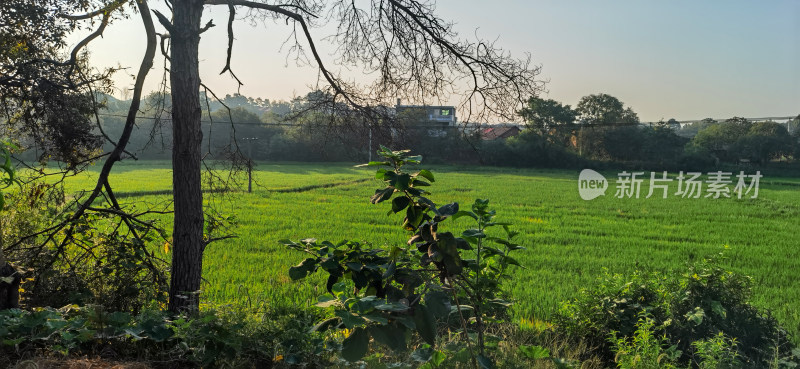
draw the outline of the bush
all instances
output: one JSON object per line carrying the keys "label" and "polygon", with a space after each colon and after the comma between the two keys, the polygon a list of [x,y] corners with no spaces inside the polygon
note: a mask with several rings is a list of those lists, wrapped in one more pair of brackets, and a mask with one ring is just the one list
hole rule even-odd
{"label": "bush", "polygon": [[678,164],[682,170],[693,171],[701,171],[713,169],[717,166],[718,162],[709,152],[703,150],[693,149],[687,149],[678,159]]}
{"label": "bush", "polygon": [[605,339],[615,332],[619,337],[630,338],[640,329],[640,316],[645,313],[652,321],[656,333],[665,335],[670,345],[674,345],[681,353],[679,363],[701,362],[704,355],[708,356],[710,344],[721,335],[735,343],[735,354],[746,367],[760,367],[777,357],[785,357],[790,355],[791,346],[788,334],[768,312],[763,313],[750,304],[751,286],[750,278],[733,272],[722,267],[717,260],[705,260],[692,266],[677,279],[671,280],[660,274],[638,271],[626,279],[619,275],[607,275],[599,280],[595,288],[583,291],[578,299],[564,304],[556,317],[556,323],[574,337],[587,337],[598,345],[601,354],[610,362],[615,352]]}
{"label": "bush", "polygon": [[675,346],[670,346],[668,340],[664,337],[659,338],[655,332],[653,320],[645,314],[636,325],[636,329],[630,338],[624,336],[619,337],[616,332],[612,332],[609,342],[613,344],[616,352],[615,360],[620,368],[633,369],[669,369],[676,368],[674,362],[676,357],[680,355]]}
{"label": "bush", "polygon": [[730,339],[720,332],[715,336],[706,340],[696,341],[691,344],[696,350],[696,355],[699,359],[698,366],[699,369],[712,369],[735,368],[742,366],[738,359],[737,348],[737,343],[735,339]]}
{"label": "bush", "polygon": [[63,192],[55,186],[39,183],[32,183],[23,187],[9,199],[14,206],[4,213],[0,223],[0,246],[5,249],[7,259],[19,270],[23,280],[21,288],[21,306],[26,308],[71,305],[102,304],[109,310],[137,313],[142,307],[151,302],[164,300],[166,288],[166,264],[148,250],[158,237],[155,231],[138,229],[138,239],[122,225],[123,221],[106,214],[89,214],[75,222],[72,232],[58,232],[50,240],[47,233],[32,237],[36,232],[62,220],[64,213],[70,211],[64,205]]}
{"label": "bush", "polygon": [[[419,347],[406,359],[435,366],[447,356],[451,361],[494,366],[491,351],[495,353],[501,338],[489,334],[487,328],[501,322],[506,316],[510,302],[504,300],[501,283],[510,277],[508,269],[521,264],[509,254],[524,249],[512,239],[519,233],[510,230],[508,224],[495,221],[495,211],[489,208],[489,200],[476,199],[469,210],[460,210],[458,202],[439,206],[426,197],[429,193],[426,189],[435,179],[430,171],[423,169],[408,174],[403,166],[420,163],[422,156],[409,156],[408,150],[392,151],[382,146],[378,153],[383,159],[366,165],[384,167],[377,170],[376,177],[383,180],[385,187],[375,191],[371,203],[391,202],[391,213],[405,213],[401,228],[411,236],[406,245],[394,245],[384,248],[347,240],[335,243],[308,238],[300,241],[282,240],[282,244],[308,255],[301,263],[289,269],[289,276],[294,280],[303,279],[318,271],[327,273],[326,294],[320,297],[317,306],[331,308],[335,316],[321,322],[312,329],[320,331],[332,329],[347,330],[347,337],[341,341],[341,357],[350,362],[361,361],[369,353],[371,339],[396,353],[407,353],[409,337],[418,336],[411,343]],[[461,217],[471,220],[472,226],[458,235],[442,230],[444,226]],[[489,232],[493,227],[502,227],[502,232]],[[448,328],[446,334],[439,334],[440,326]]]}
{"label": "bush", "polygon": [[482,144],[483,160],[485,164],[501,166],[559,168],[576,168],[585,164],[585,160],[564,148],[549,142],[547,138],[539,135],[533,131],[527,130],[514,137],[504,140],[497,140],[487,141]]}
{"label": "bush", "polygon": [[307,332],[307,328],[318,316],[305,310],[272,312],[257,316],[241,309],[206,310],[195,317],[175,316],[154,310],[146,310],[136,315],[120,312],[108,312],[95,306],[70,306],[57,310],[48,308],[31,311],[15,310],[0,311],[0,367],[9,367],[16,361],[37,355],[61,358],[102,355],[110,359],[133,360],[150,363],[155,367],[171,368],[180,367],[223,367],[238,368],[269,367],[302,362],[324,366],[313,353],[319,351],[316,346],[319,342]]}

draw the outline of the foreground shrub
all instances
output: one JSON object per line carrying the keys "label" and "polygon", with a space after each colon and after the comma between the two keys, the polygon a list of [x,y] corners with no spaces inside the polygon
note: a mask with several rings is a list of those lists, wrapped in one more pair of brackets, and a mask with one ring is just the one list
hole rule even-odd
{"label": "foreground shrub", "polygon": [[120,312],[107,312],[95,307],[70,306],[60,309],[37,309],[33,311],[13,310],[0,311],[0,367],[9,367],[16,361],[38,356],[62,358],[80,356],[100,356],[111,359],[132,360],[148,363],[155,367],[171,368],[180,367],[223,367],[262,368],[304,362],[313,367],[319,361],[314,354],[317,342],[306,330],[318,316],[305,310],[290,312],[273,312],[259,316],[235,309],[205,311],[195,317],[173,316],[154,310],[146,310],[137,315]]}
{"label": "foreground shrub", "polygon": [[[501,337],[489,334],[488,327],[503,320],[510,303],[504,299],[500,283],[509,278],[508,268],[521,265],[510,255],[524,248],[513,241],[518,232],[509,230],[508,224],[495,221],[495,211],[490,209],[488,200],[477,199],[468,210],[460,210],[458,202],[439,206],[426,197],[429,193],[426,189],[435,179],[430,171],[423,169],[410,173],[404,172],[406,164],[420,164],[421,157],[408,155],[408,150],[394,151],[382,147],[378,153],[384,161],[372,162],[367,165],[384,167],[377,171],[376,178],[383,180],[385,187],[375,191],[371,203],[391,202],[391,213],[404,213],[402,228],[411,236],[406,244],[380,248],[354,241],[329,242],[306,239],[296,242],[283,239],[282,244],[308,255],[300,264],[289,269],[289,276],[294,280],[302,279],[318,271],[327,272],[326,294],[320,297],[318,306],[332,308],[335,316],[319,323],[314,330],[347,329],[340,351],[342,357],[351,362],[361,361],[368,354],[371,340],[397,353],[405,353],[409,347],[408,337],[418,337],[410,341],[418,347],[410,356],[411,361],[435,367],[447,358],[454,362],[471,363],[473,367],[491,367]],[[457,235],[442,229],[451,221],[462,217],[469,220],[470,227]],[[496,236],[490,232],[493,227],[503,228]]]}
{"label": "foreground shrub", "polygon": [[[705,260],[691,266],[679,278],[669,279],[660,274],[638,271],[628,278],[617,275],[607,275],[599,280],[593,289],[583,291],[577,299],[564,304],[556,317],[556,323],[574,337],[587,337],[597,344],[602,355],[611,363],[616,352],[608,337],[615,337],[616,349],[625,348],[618,339],[628,340],[641,333],[641,318],[644,314],[652,324],[653,334],[665,336],[665,342],[680,352],[676,362],[683,364],[708,362],[712,356],[723,362],[733,355],[745,367],[763,367],[777,358],[792,357],[789,335],[768,312],[762,312],[749,303],[751,292],[750,278],[725,269],[715,260]],[[731,349],[730,354],[712,351],[714,345]]]}
{"label": "foreground shrub", "polygon": [[153,253],[154,246],[163,244],[164,233],[157,230],[155,220],[144,220],[140,223],[129,223],[112,213],[97,213],[87,214],[59,232],[51,227],[60,223],[74,211],[74,201],[69,201],[63,190],[63,183],[52,184],[36,179],[27,178],[6,195],[7,203],[0,219],[0,246],[7,261],[18,270],[16,276],[21,282],[19,307],[27,308],[53,306],[102,304],[106,310],[138,313],[149,301],[166,299],[166,262]]}
{"label": "foreground shrub", "polygon": [[680,355],[675,346],[670,346],[666,337],[658,337],[654,329],[654,321],[645,315],[640,319],[636,325],[637,328],[630,338],[624,336],[619,337],[616,332],[612,332],[609,342],[613,344],[616,355],[614,359],[620,368],[639,369],[668,369],[677,368],[674,364],[676,357]]}

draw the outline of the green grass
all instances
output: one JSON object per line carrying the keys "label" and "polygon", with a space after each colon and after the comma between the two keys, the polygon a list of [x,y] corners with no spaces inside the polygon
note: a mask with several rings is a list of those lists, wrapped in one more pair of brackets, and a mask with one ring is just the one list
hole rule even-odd
{"label": "green grass", "polygon": [[[569,299],[581,288],[590,286],[605,268],[614,273],[628,273],[638,265],[661,271],[681,273],[689,261],[719,253],[726,245],[729,266],[754,278],[754,304],[769,309],[795,336],[800,330],[800,247],[800,178],[762,178],[758,199],[685,199],[679,198],[615,199],[613,183],[606,196],[590,201],[580,199],[577,189],[577,171],[433,166],[436,179],[430,198],[439,204],[455,201],[466,207],[476,198],[489,198],[501,221],[512,222],[527,249],[517,256],[525,268],[517,271],[507,287],[516,301],[515,314],[527,320],[547,320],[562,300]],[[260,164],[255,175],[254,193],[240,192],[217,198],[212,203],[221,212],[235,215],[237,238],[214,243],[207,247],[204,260],[204,297],[209,302],[225,304],[248,299],[254,304],[309,306],[324,289],[321,279],[291,282],[286,269],[305,258],[278,245],[277,240],[312,237],[335,242],[344,239],[369,241],[378,246],[406,242],[407,236],[399,227],[400,215],[387,216],[388,205],[370,205],[368,198],[381,184],[374,180],[372,169],[357,169],[348,164]],[[172,175],[167,162],[119,164],[110,180],[125,203],[168,203]],[[98,169],[68,183],[70,188],[87,187]],[[448,226],[455,232],[468,225],[463,218]],[[616,178],[616,173],[607,172],[606,178]],[[314,186],[338,184],[329,188]]]}

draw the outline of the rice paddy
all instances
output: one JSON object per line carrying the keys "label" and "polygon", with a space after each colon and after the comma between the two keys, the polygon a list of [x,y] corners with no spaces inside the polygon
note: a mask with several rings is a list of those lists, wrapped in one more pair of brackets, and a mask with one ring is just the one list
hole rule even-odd
{"label": "rice paddy", "polygon": [[[466,207],[476,198],[489,198],[499,220],[513,223],[527,249],[516,256],[524,268],[516,270],[513,279],[507,284],[518,320],[545,322],[564,300],[572,298],[581,288],[590,286],[605,269],[613,273],[628,273],[638,266],[669,273],[683,273],[688,262],[725,251],[727,265],[753,278],[753,303],[769,310],[796,336],[800,330],[800,209],[800,179],[762,177],[758,199],[660,197],[644,198],[648,181],[644,181],[642,198],[615,198],[613,184],[604,196],[586,202],[578,196],[578,171],[432,166],[436,178],[430,198],[439,205],[454,201]],[[371,242],[376,246],[404,243],[408,235],[400,229],[401,215],[386,215],[389,205],[370,205],[369,196],[380,186],[371,168],[354,168],[352,164],[286,164],[260,163],[255,168],[253,193],[246,193],[246,184],[240,184],[241,191],[224,195],[206,194],[206,199],[220,213],[233,216],[235,238],[213,243],[205,250],[203,299],[213,304],[246,303],[288,307],[312,305],[324,288],[320,280],[292,282],[288,277],[287,269],[305,257],[284,248],[276,241],[287,238],[296,240],[309,237],[336,242],[345,239]],[[145,162],[118,165],[110,180],[122,200],[127,204],[162,203],[168,206],[172,178],[168,162]],[[69,182],[69,188],[89,187],[99,168]],[[464,217],[448,225],[457,234],[469,224]],[[616,179],[616,172],[606,172],[606,178]],[[669,193],[677,191],[673,180]],[[162,249],[161,256],[169,259]]]}

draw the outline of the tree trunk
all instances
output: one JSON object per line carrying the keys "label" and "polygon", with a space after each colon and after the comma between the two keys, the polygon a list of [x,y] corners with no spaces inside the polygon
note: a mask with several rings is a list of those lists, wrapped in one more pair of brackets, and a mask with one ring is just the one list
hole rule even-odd
{"label": "tree trunk", "polygon": [[0,249],[0,310],[10,309],[19,307],[19,291],[20,279],[19,275],[13,267],[6,262],[2,249]]}
{"label": "tree trunk", "polygon": [[203,0],[182,0],[173,2],[173,27],[170,31],[171,37],[171,59],[170,76],[172,100],[173,146],[172,152],[173,170],[174,225],[173,234],[173,247],[170,290],[169,295],[169,310],[173,312],[186,311],[196,311],[199,307],[199,295],[204,247],[203,232],[204,221],[201,185],[201,109],[199,99],[200,78],[199,73],[198,51],[200,36],[200,25],[203,8]]}

